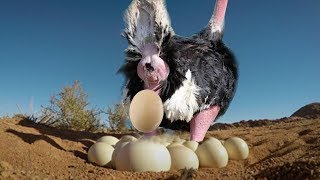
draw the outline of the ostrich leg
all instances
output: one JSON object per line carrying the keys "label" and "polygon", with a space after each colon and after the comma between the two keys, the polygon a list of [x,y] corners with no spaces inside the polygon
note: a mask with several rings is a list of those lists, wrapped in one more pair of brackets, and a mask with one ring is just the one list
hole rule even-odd
{"label": "ostrich leg", "polygon": [[193,141],[202,142],[205,136],[205,135],[209,128],[216,118],[219,112],[220,108],[219,106],[212,106],[207,109],[200,112],[194,116],[190,123],[191,138],[189,138]]}

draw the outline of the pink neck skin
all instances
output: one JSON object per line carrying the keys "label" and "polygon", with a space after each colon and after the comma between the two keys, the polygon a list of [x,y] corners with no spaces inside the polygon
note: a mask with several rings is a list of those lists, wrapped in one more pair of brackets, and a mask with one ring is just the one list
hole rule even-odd
{"label": "pink neck skin", "polygon": [[[155,45],[151,44],[146,44],[144,48],[144,51],[142,53],[142,58],[145,59],[148,57],[152,57],[153,55],[157,55],[158,53],[156,48]],[[155,91],[159,94],[160,90],[159,91],[159,86],[160,86],[158,82],[151,82],[147,80],[149,82],[144,84],[144,89],[147,89]]]}
{"label": "pink neck skin", "polygon": [[144,88],[145,89],[147,89],[152,90],[159,94],[160,94],[161,90],[160,86],[162,85],[158,84],[150,84],[150,82],[147,86],[145,83]]}
{"label": "pink neck skin", "polygon": [[[154,91],[158,93],[159,94],[161,90],[160,85],[161,87],[161,81],[165,80],[167,77],[169,73],[169,68],[167,64],[159,57],[158,52],[156,45],[152,44],[146,44],[143,50],[142,55],[142,59],[139,63],[137,69],[138,74],[140,78],[144,81],[144,89],[149,89]],[[148,71],[145,64],[147,64],[149,62],[154,69],[154,71]]]}
{"label": "pink neck skin", "polygon": [[190,123],[191,139],[193,141],[202,142],[205,136],[205,135],[209,128],[212,124],[217,116],[219,112],[220,108],[219,106],[212,106],[208,109],[204,110],[200,112],[196,115],[193,118]]}
{"label": "pink neck skin", "polygon": [[[149,57],[153,57],[151,56],[156,55],[158,54],[157,49],[157,47],[153,44],[146,44],[144,47],[144,51],[142,53],[142,58],[145,59]],[[158,82],[152,82],[152,79],[151,81],[149,80],[145,80],[149,82],[145,83],[144,84],[144,89],[149,89],[155,91],[159,94],[159,86],[160,86]],[[150,62],[152,61],[148,62],[148,63],[152,63]]]}
{"label": "pink neck skin", "polygon": [[224,19],[228,2],[228,0],[217,0],[215,6],[213,14],[210,20],[209,25],[213,31],[218,30],[222,31],[224,22]]}

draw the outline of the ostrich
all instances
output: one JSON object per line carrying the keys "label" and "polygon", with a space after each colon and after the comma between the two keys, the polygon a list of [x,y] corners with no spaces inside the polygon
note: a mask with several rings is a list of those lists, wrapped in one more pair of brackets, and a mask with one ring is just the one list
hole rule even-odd
{"label": "ostrich", "polygon": [[124,98],[131,100],[140,91],[144,89],[149,89],[158,93],[162,100],[164,109],[164,116],[160,126],[172,129],[190,130],[190,140],[202,142],[210,126],[216,119],[225,113],[234,96],[237,84],[238,76],[238,68],[236,60],[232,52],[222,41],[224,24],[224,18],[228,0],[217,0],[214,9],[213,14],[208,24],[199,32],[189,37],[183,37],[176,34],[170,24],[170,20],[166,8],[164,0],[133,0],[126,11],[124,17],[126,25],[123,35],[128,41],[128,47],[125,51],[125,62],[119,71],[124,75],[126,81]]}

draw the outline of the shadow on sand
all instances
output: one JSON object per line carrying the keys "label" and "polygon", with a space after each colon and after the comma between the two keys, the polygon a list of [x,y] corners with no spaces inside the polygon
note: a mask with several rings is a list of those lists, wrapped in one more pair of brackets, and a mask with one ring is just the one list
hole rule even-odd
{"label": "shadow on sand", "polygon": [[[119,133],[115,132],[109,133],[100,133],[102,132],[95,133],[83,131],[77,131],[64,129],[60,129],[41,124],[36,123],[26,118],[19,121],[18,125],[35,129],[41,134],[39,135],[21,132],[11,129],[6,130],[6,132],[13,134],[21,138],[25,142],[30,144],[36,141],[41,140],[45,141],[54,147],[60,150],[71,152],[76,156],[87,161],[87,152],[89,148],[93,145],[96,140],[103,136],[109,135],[118,138],[122,137],[124,135],[133,134],[131,133]],[[51,138],[52,136],[65,140],[76,142],[80,142],[84,146],[83,151],[73,150],[67,150],[60,145],[53,139]]]}

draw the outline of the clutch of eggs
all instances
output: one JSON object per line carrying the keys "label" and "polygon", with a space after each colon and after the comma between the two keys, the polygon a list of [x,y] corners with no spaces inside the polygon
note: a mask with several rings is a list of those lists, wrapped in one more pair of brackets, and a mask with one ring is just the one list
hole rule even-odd
{"label": "clutch of eggs", "polygon": [[91,162],[101,166],[112,167],[118,170],[125,171],[144,172],[149,171],[156,172],[189,168],[197,169],[202,167],[219,168],[227,166],[229,159],[238,160],[246,159],[249,154],[249,150],[248,146],[244,140],[238,137],[232,137],[225,140],[223,144],[218,139],[211,137],[199,144],[200,143],[194,141],[176,142],[172,142],[166,147],[163,142],[155,140],[151,138],[140,138],[138,139],[129,135],[125,135],[119,140],[112,136],[104,136],[97,141],[94,145],[91,146],[88,152],[88,160]]}

